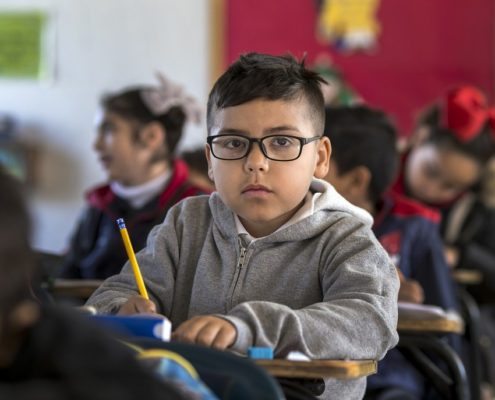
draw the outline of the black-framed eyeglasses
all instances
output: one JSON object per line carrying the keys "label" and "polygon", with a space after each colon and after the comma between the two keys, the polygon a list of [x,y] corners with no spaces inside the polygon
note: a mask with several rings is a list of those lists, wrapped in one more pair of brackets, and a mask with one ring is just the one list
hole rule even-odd
{"label": "black-framed eyeglasses", "polygon": [[253,143],[258,143],[263,154],[266,158],[276,161],[293,161],[300,157],[304,145],[314,141],[318,140],[323,136],[317,136],[306,138],[288,135],[274,135],[266,136],[260,139],[247,137],[240,135],[216,135],[207,137],[207,142],[209,145],[213,156],[218,159],[225,160],[236,160],[244,158],[250,153]]}

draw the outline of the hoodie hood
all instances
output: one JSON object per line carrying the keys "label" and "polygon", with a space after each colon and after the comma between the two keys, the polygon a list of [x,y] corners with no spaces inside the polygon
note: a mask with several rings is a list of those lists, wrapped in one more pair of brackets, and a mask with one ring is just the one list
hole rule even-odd
{"label": "hoodie hood", "polygon": [[314,178],[310,186],[310,190],[314,193],[321,193],[315,204],[315,213],[318,211],[337,211],[346,213],[355,217],[360,220],[365,224],[371,226],[373,223],[373,217],[365,210],[352,204],[336,191],[332,185],[324,180]]}
{"label": "hoodie hood", "polygon": [[[347,218],[357,219],[364,225],[371,227],[373,223],[373,219],[367,211],[353,205],[340,195],[331,184],[323,180],[317,179],[313,179],[310,186],[310,191],[314,193],[321,193],[321,195],[316,199],[314,213],[304,219],[275,232],[258,240],[260,241],[273,243],[282,241],[303,240],[316,236],[340,220]],[[218,192],[214,192],[210,197],[209,204],[213,219],[215,224],[223,235],[227,235],[231,232],[236,232],[234,214],[223,202]]]}

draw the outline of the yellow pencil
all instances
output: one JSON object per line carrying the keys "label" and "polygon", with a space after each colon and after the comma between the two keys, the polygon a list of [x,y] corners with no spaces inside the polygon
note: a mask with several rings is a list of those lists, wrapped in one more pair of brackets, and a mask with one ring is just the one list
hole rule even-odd
{"label": "yellow pencil", "polygon": [[149,298],[140,270],[129,236],[123,218],[118,218],[117,222],[124,244],[128,257],[132,267],[137,285],[141,296],[149,300]]}

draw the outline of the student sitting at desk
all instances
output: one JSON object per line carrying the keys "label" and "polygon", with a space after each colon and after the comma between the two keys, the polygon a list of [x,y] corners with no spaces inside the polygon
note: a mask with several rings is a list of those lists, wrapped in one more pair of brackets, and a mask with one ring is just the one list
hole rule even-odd
{"label": "student sitting at desk", "polygon": [[36,259],[29,246],[29,219],[20,190],[19,184],[0,170],[0,374],[0,398],[22,400],[93,400],[120,399],[124,400],[153,399],[188,399],[174,384],[160,380],[136,361],[134,353],[79,316],[57,308],[41,306],[34,297],[29,282],[29,277],[35,274]]}
{"label": "student sitting at desk", "polygon": [[[319,76],[292,58],[251,53],[240,57],[217,81],[209,95],[207,121],[208,125],[207,154],[210,175],[217,189],[210,197],[202,196],[188,198],[172,208],[163,223],[151,231],[146,247],[137,256],[151,301],[137,295],[133,274],[128,263],[118,276],[108,278],[87,302],[101,312],[125,314],[159,312],[172,320],[173,339],[246,353],[249,346],[268,346],[273,348],[275,357],[285,357],[291,351],[299,351],[314,359],[380,359],[397,341],[397,293],[399,284],[395,268],[371,231],[372,220],[368,213],[351,205],[322,179],[327,175],[331,148],[328,138],[322,136],[324,124],[324,108]],[[364,393],[366,378],[345,381],[327,380],[324,399],[360,399]]]}
{"label": "student sitting at desk", "polygon": [[[370,212],[375,218],[373,231],[400,271],[401,277],[400,300],[436,305],[446,309],[457,309],[456,293],[443,252],[443,244],[440,237],[438,225],[438,214],[419,203],[398,195],[384,195],[394,179],[398,165],[395,130],[384,113],[363,106],[326,109],[325,133],[332,142],[334,154],[330,162],[330,171],[326,178],[346,199]],[[402,356],[397,349],[393,349],[379,365],[377,374],[368,378],[368,399],[421,399],[424,391],[423,380],[415,370]]]}
{"label": "student sitting at desk", "polygon": [[71,241],[70,247],[62,268],[61,278],[103,279],[119,272],[127,259],[115,221],[119,217],[125,217],[135,250],[143,249],[148,234],[152,227],[161,222],[170,207],[185,197],[209,192],[188,182],[188,170],[186,164],[173,156],[187,121],[199,122],[200,109],[194,99],[185,94],[182,88],[160,75],[161,83],[157,86],[141,86],[127,89],[121,92],[105,96],[101,101],[102,111],[97,120],[97,135],[93,146],[108,175],[109,183],[91,190],[87,195],[88,206],[82,215]]}

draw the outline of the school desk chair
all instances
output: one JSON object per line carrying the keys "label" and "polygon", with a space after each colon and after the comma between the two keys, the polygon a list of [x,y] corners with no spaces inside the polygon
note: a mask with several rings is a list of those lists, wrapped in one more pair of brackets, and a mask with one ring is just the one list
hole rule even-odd
{"label": "school desk chair", "polygon": [[176,342],[166,342],[149,338],[133,338],[126,341],[145,349],[166,349],[177,353],[190,362],[196,370],[204,383],[222,400],[282,400],[286,398],[276,380],[269,375],[262,367],[258,366],[250,359],[241,357],[228,352],[200,346]]}
{"label": "school desk chair", "polygon": [[[397,348],[411,364],[424,376],[427,381],[443,399],[466,400],[471,400],[471,394],[465,367],[460,358],[455,352],[442,338],[446,335],[460,335],[464,333],[464,321],[456,315],[445,313],[438,307],[421,305],[412,305],[409,309],[407,304],[399,304],[399,320],[398,324],[399,340]],[[439,368],[439,361],[444,364],[445,368]]]}
{"label": "school desk chair", "polygon": [[461,310],[465,323],[465,334],[464,336],[469,345],[469,353],[466,360],[469,365],[468,373],[471,395],[471,400],[481,400],[482,364],[482,349],[479,341],[481,337],[481,321],[480,310],[475,300],[465,289],[461,284],[458,291]]}
{"label": "school desk chair", "polygon": [[59,274],[61,270],[64,259],[62,255],[54,253],[36,250],[35,255],[38,265],[39,270],[43,281],[48,283],[55,279]]}

